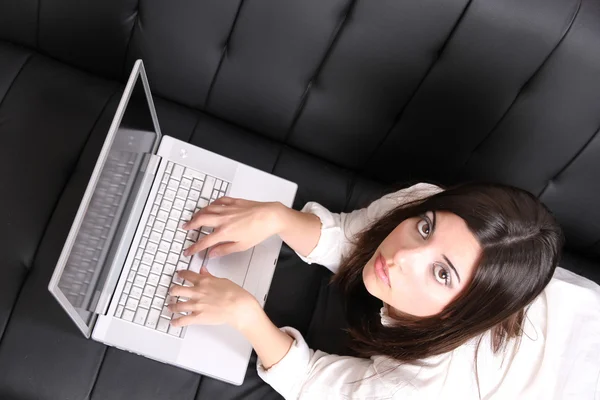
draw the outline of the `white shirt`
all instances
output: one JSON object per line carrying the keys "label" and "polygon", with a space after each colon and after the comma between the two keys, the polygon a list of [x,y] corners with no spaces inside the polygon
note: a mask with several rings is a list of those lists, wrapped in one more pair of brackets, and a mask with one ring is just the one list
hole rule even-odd
{"label": "white shirt", "polygon": [[[489,331],[484,334],[478,353],[477,366],[481,399],[585,399],[600,400],[600,286],[589,280],[562,268],[557,268],[553,278],[541,294],[533,301],[526,314],[525,333],[518,348],[511,341],[504,354],[495,355],[491,352]],[[474,361],[476,337],[450,352],[422,360],[426,366],[398,362],[385,356],[375,356],[368,359],[334,355],[310,349],[300,333],[295,328],[285,327],[280,329],[294,338],[292,346],[284,358],[267,370],[258,361],[257,368],[259,376],[287,399],[305,398],[310,399],[480,399],[475,376]],[[349,213],[333,214],[317,203],[309,201],[301,211],[316,214],[322,221],[321,235],[316,248],[306,257],[299,256],[306,262],[322,264],[335,273],[339,267],[341,257],[351,250],[348,238],[397,205],[415,199],[423,198],[442,189],[428,184],[418,184],[411,187],[382,197],[365,208]],[[382,310],[382,324],[390,323],[384,306]]]}

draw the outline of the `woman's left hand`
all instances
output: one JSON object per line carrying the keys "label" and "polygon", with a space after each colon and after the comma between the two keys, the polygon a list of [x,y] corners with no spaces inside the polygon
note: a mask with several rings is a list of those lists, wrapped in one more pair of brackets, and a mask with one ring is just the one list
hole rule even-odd
{"label": "woman's left hand", "polygon": [[169,305],[169,309],[175,313],[188,313],[188,315],[181,316],[172,320],[171,324],[178,327],[193,324],[215,325],[222,324],[227,324],[238,330],[244,329],[256,316],[256,310],[262,310],[254,296],[230,280],[213,276],[204,266],[199,274],[191,271],[179,271],[179,276],[194,286],[185,286],[173,285],[168,293],[173,296],[188,298],[190,300]]}

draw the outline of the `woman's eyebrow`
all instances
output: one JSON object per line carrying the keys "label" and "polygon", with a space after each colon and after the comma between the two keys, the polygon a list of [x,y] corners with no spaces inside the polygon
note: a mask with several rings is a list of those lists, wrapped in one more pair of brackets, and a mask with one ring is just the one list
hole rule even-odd
{"label": "woman's eyebrow", "polygon": [[460,284],[461,280],[460,277],[456,269],[449,259],[448,259],[446,255],[442,255],[445,260],[453,270],[457,277]]}

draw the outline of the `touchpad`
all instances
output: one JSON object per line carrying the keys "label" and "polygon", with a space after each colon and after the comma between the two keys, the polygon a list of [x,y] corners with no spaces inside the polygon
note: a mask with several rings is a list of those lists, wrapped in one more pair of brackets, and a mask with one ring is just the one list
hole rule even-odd
{"label": "touchpad", "polygon": [[253,247],[245,251],[233,253],[228,255],[209,259],[206,265],[209,272],[213,275],[217,277],[229,279],[240,286],[243,286],[246,275],[252,255]]}

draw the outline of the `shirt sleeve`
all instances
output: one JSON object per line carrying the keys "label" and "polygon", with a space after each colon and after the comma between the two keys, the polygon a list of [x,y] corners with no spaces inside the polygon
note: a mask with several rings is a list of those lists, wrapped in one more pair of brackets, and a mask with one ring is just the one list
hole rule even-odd
{"label": "shirt sleeve", "polygon": [[309,264],[316,263],[326,267],[335,273],[339,268],[342,257],[351,251],[353,237],[373,222],[398,205],[425,198],[443,190],[439,186],[425,183],[421,183],[386,195],[374,201],[367,207],[348,213],[332,213],[317,202],[307,202],[300,212],[311,213],[319,217],[321,224],[320,238],[315,248],[305,257],[297,253],[302,260]]}
{"label": "shirt sleeve", "polygon": [[[355,398],[367,399],[394,398],[410,399],[417,389],[409,383],[410,378],[404,379],[395,370],[394,379],[388,380],[381,376],[382,370],[390,371],[393,364],[377,363],[373,360],[347,356],[340,356],[310,349],[299,332],[295,328],[285,327],[280,329],[295,339],[286,356],[276,364],[265,370],[260,360],[257,361],[257,370],[260,377],[286,399],[324,399]],[[418,373],[419,368],[411,370],[409,366],[404,372],[414,376]]]}

